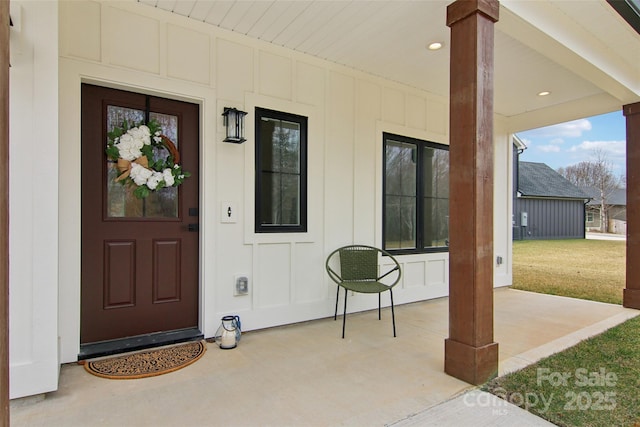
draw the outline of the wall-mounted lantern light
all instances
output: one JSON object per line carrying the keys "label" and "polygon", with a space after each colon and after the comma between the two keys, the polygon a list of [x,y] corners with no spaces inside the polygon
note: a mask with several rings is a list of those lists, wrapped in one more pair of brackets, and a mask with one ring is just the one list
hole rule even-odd
{"label": "wall-mounted lantern light", "polygon": [[244,133],[244,117],[248,113],[234,108],[225,107],[222,115],[224,118],[224,124],[226,127],[226,137],[223,142],[241,143],[245,142]]}

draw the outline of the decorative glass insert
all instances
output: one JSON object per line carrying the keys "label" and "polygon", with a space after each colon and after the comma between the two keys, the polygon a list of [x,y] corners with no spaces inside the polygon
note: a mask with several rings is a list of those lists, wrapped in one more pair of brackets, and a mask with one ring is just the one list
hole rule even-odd
{"label": "decorative glass insert", "polygon": [[[174,187],[163,188],[153,192],[147,197],[143,199],[139,199],[133,194],[134,186],[124,185],[120,182],[114,182],[119,173],[116,162],[107,160],[107,216],[111,218],[178,218],[178,188]],[[143,110],[132,109],[123,107],[108,105],[107,110],[107,132],[111,131],[116,127],[121,127],[125,120],[129,123],[139,123],[144,121],[145,115]],[[173,141],[178,148],[178,116],[155,113],[151,112],[150,119],[160,122],[163,134]],[[166,151],[165,147],[157,150]],[[167,151],[161,156],[167,156]]]}

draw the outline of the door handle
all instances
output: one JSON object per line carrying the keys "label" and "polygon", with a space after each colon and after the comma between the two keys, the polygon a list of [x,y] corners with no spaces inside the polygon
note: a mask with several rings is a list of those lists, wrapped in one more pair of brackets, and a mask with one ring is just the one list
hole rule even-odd
{"label": "door handle", "polygon": [[199,224],[197,223],[191,223],[193,224],[188,224],[188,231],[191,232],[198,232],[199,230]]}

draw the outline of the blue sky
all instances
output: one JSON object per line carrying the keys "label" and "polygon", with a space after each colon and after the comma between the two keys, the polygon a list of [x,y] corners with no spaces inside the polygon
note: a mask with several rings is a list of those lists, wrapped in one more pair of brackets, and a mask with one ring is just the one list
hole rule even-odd
{"label": "blue sky", "polygon": [[607,160],[611,164],[613,175],[620,176],[626,172],[626,122],[621,110],[612,113],[576,120],[551,126],[518,133],[517,136],[527,145],[527,149],[520,155],[520,160],[524,161],[545,163],[555,170],[559,168],[576,164],[582,161],[594,161],[594,150],[601,149],[606,155]]}

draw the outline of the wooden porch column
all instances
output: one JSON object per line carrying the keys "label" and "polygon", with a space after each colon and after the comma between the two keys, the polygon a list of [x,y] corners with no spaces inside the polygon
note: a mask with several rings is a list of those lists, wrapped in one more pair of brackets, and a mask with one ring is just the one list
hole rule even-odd
{"label": "wooden porch column", "polygon": [[493,341],[493,129],[494,23],[498,21],[499,5],[498,0],[458,0],[447,7],[447,25],[451,28],[450,65],[450,202],[449,228],[450,232],[449,305],[449,337],[445,342],[445,372],[469,383],[478,385],[495,376],[498,370],[498,344]]}
{"label": "wooden porch column", "polygon": [[1,0],[0,5],[0,426],[5,427],[9,426],[9,297],[9,149],[9,1]]}
{"label": "wooden porch column", "polygon": [[640,102],[623,106],[623,113],[626,118],[626,151],[627,161],[626,165],[627,175],[627,232],[626,255],[626,284],[623,294],[623,305],[629,308],[640,309],[640,266],[637,262],[640,258]]}

